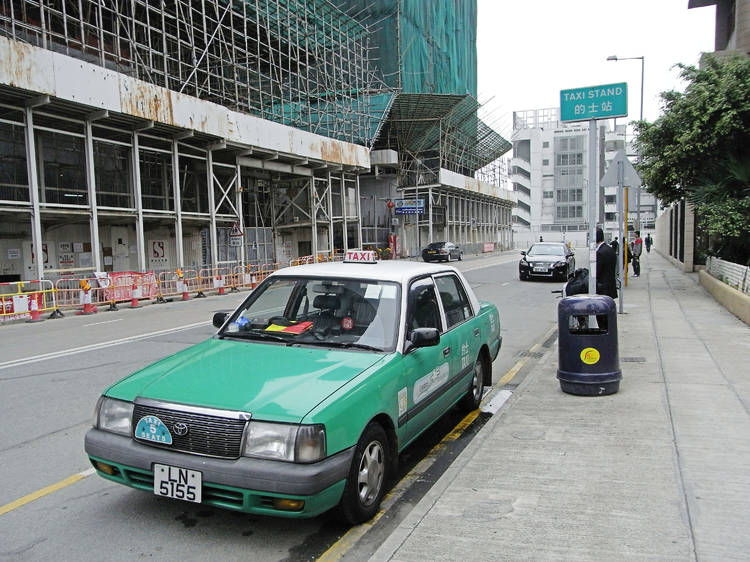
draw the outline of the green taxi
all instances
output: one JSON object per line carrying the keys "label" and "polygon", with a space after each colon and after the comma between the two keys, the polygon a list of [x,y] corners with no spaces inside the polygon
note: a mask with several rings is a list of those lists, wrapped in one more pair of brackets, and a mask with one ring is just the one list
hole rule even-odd
{"label": "green taxi", "polygon": [[290,517],[312,517],[335,507],[347,522],[354,524],[368,520],[378,512],[388,472],[394,468],[400,452],[454,405],[470,410],[478,408],[485,385],[491,385],[492,364],[501,346],[499,310],[492,304],[479,302],[462,274],[453,267],[405,261],[376,262],[371,252],[351,251],[346,261],[289,267],[272,273],[233,313],[217,313],[212,321],[220,329],[213,337],[136,372],[106,389],[96,405],[93,427],[85,436],[85,450],[99,476],[162,496],[250,513]]}

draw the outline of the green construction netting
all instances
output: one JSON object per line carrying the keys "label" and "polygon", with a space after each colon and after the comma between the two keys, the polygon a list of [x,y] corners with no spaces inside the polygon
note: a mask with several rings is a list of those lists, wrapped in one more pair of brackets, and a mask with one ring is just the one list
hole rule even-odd
{"label": "green construction netting", "polygon": [[405,93],[468,94],[477,98],[477,64],[476,43],[477,9],[476,0],[333,0],[338,7],[370,28],[375,64],[382,71],[386,84]]}

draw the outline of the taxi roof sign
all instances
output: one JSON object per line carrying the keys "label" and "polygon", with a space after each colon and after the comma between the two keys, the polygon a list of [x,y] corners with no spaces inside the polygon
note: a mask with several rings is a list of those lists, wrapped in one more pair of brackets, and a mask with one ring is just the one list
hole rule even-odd
{"label": "taxi roof sign", "polygon": [[370,250],[366,251],[360,250],[347,250],[344,259],[344,263],[376,263],[377,259],[376,252]]}

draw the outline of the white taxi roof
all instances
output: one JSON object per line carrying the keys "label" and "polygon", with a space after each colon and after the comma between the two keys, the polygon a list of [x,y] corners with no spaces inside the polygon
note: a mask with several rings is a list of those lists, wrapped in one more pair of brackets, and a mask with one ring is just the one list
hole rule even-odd
{"label": "white taxi roof", "polygon": [[457,272],[456,267],[405,260],[386,260],[373,263],[360,263],[328,262],[287,267],[276,271],[271,275],[296,276],[334,277],[341,277],[359,279],[366,279],[404,283],[415,277],[444,272]]}

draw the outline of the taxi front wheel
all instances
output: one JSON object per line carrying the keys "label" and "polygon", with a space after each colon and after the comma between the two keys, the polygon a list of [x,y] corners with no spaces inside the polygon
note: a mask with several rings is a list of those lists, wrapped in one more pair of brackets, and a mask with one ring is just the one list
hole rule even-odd
{"label": "taxi front wheel", "polygon": [[461,407],[467,411],[472,411],[478,408],[482,398],[484,387],[484,364],[480,355],[477,359],[475,363],[470,387],[467,393],[461,401]]}
{"label": "taxi front wheel", "polygon": [[357,445],[339,508],[343,520],[352,525],[359,524],[372,518],[378,511],[385,491],[386,469],[389,464],[389,452],[387,436],[382,427],[376,423],[370,423],[366,428]]}

